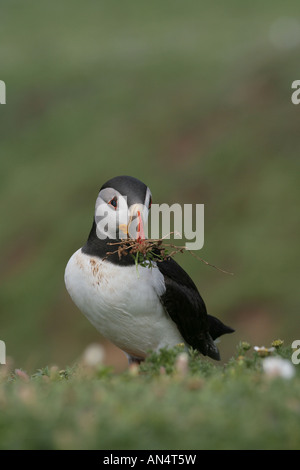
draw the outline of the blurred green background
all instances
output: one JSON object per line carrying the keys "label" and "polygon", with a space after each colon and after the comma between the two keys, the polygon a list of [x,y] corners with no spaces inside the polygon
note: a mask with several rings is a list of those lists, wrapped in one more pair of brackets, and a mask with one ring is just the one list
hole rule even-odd
{"label": "blurred green background", "polygon": [[[278,336],[288,343],[300,337],[299,319],[299,198],[300,108],[291,103],[291,83],[299,78],[300,26],[300,7],[297,1],[210,2],[188,1],[63,1],[1,1],[0,55],[1,75],[7,86],[7,104],[0,106],[1,159],[0,238],[1,245],[0,335],[16,365],[30,371],[53,362],[61,367],[75,362],[87,345],[103,340],[71,301],[64,287],[64,268],[71,254],[85,243],[92,221],[95,199],[102,184],[115,175],[128,174],[143,180],[152,190],[154,202],[205,203],[205,245],[199,255],[213,264],[234,272],[234,276],[223,274],[186,254],[176,258],[195,280],[210,312],[235,328],[237,333],[223,338],[220,347],[225,362],[232,354],[239,339],[266,346]],[[119,350],[104,342],[107,351],[106,362],[119,370],[126,367],[126,359]]]}

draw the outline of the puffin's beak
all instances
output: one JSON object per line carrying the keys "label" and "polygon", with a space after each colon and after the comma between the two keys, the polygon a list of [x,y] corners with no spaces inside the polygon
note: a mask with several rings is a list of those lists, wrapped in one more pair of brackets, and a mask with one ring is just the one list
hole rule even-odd
{"label": "puffin's beak", "polygon": [[136,237],[136,240],[144,240],[145,236],[141,211],[140,205],[137,204],[132,207],[131,213],[128,224],[120,224],[118,229],[128,237],[133,234],[129,234],[130,226],[134,218],[137,218],[136,234],[134,238]]}
{"label": "puffin's beak", "polygon": [[138,241],[143,240],[145,240],[145,235],[143,225],[143,223],[140,211],[137,211],[138,222],[137,233],[137,239]]}

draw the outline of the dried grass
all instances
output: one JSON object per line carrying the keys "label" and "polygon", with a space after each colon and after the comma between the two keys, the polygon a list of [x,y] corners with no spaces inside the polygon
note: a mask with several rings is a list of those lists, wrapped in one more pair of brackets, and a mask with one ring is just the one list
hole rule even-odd
{"label": "dried grass", "polygon": [[108,245],[116,247],[114,251],[107,252],[106,258],[117,253],[120,260],[124,256],[131,255],[134,259],[136,265],[140,265],[146,267],[153,267],[154,263],[167,260],[179,253],[187,252],[203,263],[220,271],[226,274],[234,275],[232,273],[222,269],[210,263],[196,255],[193,251],[187,250],[185,246],[180,246],[170,243],[165,243],[164,238],[156,239],[150,239],[138,240],[129,238],[119,241],[108,243]]}

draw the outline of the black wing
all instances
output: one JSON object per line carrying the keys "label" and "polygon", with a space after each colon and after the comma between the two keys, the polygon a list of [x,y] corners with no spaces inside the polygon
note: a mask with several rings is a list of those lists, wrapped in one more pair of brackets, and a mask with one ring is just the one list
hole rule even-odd
{"label": "black wing", "polygon": [[232,332],[231,328],[227,327],[219,320],[207,314],[206,306],[194,283],[187,273],[171,258],[157,263],[159,270],[163,274],[166,288],[165,292],[161,297],[162,304],[170,317],[176,324],[185,341],[195,349],[199,350],[203,355],[207,355],[216,360],[220,360],[220,354],[213,340],[222,334]]}

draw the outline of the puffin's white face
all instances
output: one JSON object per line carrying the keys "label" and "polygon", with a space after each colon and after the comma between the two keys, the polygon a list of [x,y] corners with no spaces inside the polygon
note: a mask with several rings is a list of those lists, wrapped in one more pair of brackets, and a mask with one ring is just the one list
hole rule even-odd
{"label": "puffin's white face", "polygon": [[109,238],[114,239],[122,238],[145,239],[145,233],[144,228],[147,221],[149,212],[152,202],[152,197],[149,188],[147,188],[144,201],[140,201],[131,194],[128,198],[113,188],[106,188],[99,191],[95,206],[95,213],[96,231],[98,238],[103,239]]}

